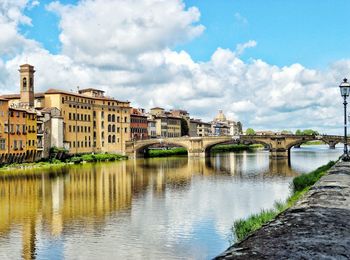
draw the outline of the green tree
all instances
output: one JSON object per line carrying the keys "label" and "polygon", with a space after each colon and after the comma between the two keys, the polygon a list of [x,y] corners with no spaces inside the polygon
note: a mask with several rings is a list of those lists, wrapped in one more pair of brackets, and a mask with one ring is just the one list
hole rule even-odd
{"label": "green tree", "polygon": [[283,130],[282,129],[281,134],[286,135],[293,134],[292,131],[287,130]]}
{"label": "green tree", "polygon": [[242,134],[242,124],[239,120],[237,123],[237,125],[239,134]]}
{"label": "green tree", "polygon": [[295,133],[297,135],[302,135],[304,133],[299,129],[297,129]]}
{"label": "green tree", "polygon": [[302,131],[303,135],[318,135],[319,133],[317,131],[310,129],[306,129]]}
{"label": "green tree", "polygon": [[189,135],[189,129],[187,121],[183,118],[181,118],[181,136],[184,136]]}
{"label": "green tree", "polygon": [[246,134],[249,135],[255,135],[255,133],[254,129],[251,128],[247,128],[246,130]]}

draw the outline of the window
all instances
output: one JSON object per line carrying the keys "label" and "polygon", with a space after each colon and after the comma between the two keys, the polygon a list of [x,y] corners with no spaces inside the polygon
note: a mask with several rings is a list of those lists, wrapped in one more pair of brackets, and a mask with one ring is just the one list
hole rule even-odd
{"label": "window", "polygon": [[26,91],[27,85],[27,80],[25,76],[23,79],[23,90]]}
{"label": "window", "polygon": [[5,150],[6,142],[6,140],[4,139],[0,139],[0,150]]}

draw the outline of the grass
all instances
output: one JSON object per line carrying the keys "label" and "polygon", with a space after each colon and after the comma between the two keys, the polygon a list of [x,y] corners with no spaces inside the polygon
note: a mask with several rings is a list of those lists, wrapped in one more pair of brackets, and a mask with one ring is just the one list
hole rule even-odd
{"label": "grass", "polygon": [[317,140],[315,141],[309,141],[305,143],[301,144],[304,145],[321,145],[326,144],[322,141]]}
{"label": "grass", "polygon": [[260,144],[245,145],[243,144],[231,144],[227,145],[218,145],[214,146],[211,150],[213,152],[230,152],[245,151],[252,150],[260,148],[263,148],[264,146]]}
{"label": "grass", "polygon": [[40,168],[45,168],[60,167],[65,166],[72,163],[76,164],[84,162],[95,162],[114,161],[118,161],[127,159],[127,156],[125,156],[117,154],[82,154],[84,155],[79,155],[71,157],[63,161],[56,159],[52,159],[47,161],[43,161],[28,163],[16,163],[4,165],[0,167],[0,171],[21,170],[25,169]]}
{"label": "grass", "polygon": [[148,150],[146,154],[145,153],[145,157],[153,158],[154,157],[164,157],[180,155],[187,155],[187,150],[184,148],[171,148],[173,149],[164,150],[160,150],[156,149]]}
{"label": "grass", "polygon": [[[214,146],[211,150],[211,152],[217,153],[218,152],[233,152],[242,151],[253,150],[259,148],[263,148],[263,146],[259,144],[248,145],[236,144],[232,144],[228,145],[218,145]],[[145,157],[151,158],[156,157],[165,157],[181,155],[187,155],[187,151],[185,148],[179,147],[181,148],[174,148],[166,150],[156,149],[152,149],[147,151],[145,155]]]}
{"label": "grass", "polygon": [[309,191],[310,187],[316,183],[335,163],[334,161],[330,161],[329,163],[325,165],[320,167],[313,171],[307,174],[303,174],[294,178],[292,184],[292,193],[285,202],[275,202],[273,209],[267,210],[262,210],[259,214],[254,214],[245,219],[240,219],[235,221],[232,228],[232,231],[235,235],[237,241],[240,241],[244,239],[255,231],[261,228],[263,225],[272,220],[278,215],[295,204],[305,193]]}

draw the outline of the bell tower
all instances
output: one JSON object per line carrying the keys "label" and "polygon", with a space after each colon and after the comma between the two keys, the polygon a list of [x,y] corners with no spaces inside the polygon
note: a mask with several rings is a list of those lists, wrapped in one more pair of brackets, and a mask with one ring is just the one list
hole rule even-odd
{"label": "bell tower", "polygon": [[22,104],[30,107],[34,107],[34,74],[35,72],[34,67],[28,64],[23,64],[25,65],[20,65],[20,70],[19,68],[20,76],[20,101]]}

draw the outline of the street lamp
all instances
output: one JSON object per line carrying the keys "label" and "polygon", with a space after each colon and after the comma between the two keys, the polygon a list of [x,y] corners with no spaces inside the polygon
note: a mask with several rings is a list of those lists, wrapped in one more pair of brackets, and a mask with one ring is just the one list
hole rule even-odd
{"label": "street lamp", "polygon": [[341,83],[339,87],[340,89],[341,95],[344,99],[344,103],[343,101],[344,107],[344,152],[342,160],[345,161],[349,161],[350,159],[350,158],[348,154],[347,141],[347,114],[346,109],[347,103],[346,98],[349,96],[350,92],[350,84],[345,77],[342,83]]}

